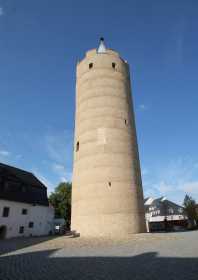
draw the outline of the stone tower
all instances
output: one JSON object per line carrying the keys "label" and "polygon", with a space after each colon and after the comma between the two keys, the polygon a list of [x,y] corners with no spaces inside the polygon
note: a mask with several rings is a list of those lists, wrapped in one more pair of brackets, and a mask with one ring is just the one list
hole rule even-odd
{"label": "stone tower", "polygon": [[120,57],[118,53],[105,47],[103,38],[101,38],[99,48],[88,51],[84,59],[77,64],[76,95],[75,134],[74,147],[73,180],[72,195],[72,212],[71,229],[77,231],[82,236],[115,236],[125,234],[145,232],[145,222],[141,176],[135,125],[130,83],[129,65]]}

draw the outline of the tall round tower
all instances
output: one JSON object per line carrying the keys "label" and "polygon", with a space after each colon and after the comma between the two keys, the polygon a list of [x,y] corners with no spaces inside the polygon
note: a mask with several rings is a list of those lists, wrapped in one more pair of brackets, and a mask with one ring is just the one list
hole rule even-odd
{"label": "tall round tower", "polygon": [[101,37],[99,48],[88,51],[85,57],[77,66],[76,95],[75,135],[74,146],[73,180],[72,193],[72,212],[71,229],[79,232],[81,236],[113,236],[124,234],[145,232],[145,222],[141,176],[132,99],[131,92],[129,67],[126,61],[121,58],[117,52],[106,48]]}

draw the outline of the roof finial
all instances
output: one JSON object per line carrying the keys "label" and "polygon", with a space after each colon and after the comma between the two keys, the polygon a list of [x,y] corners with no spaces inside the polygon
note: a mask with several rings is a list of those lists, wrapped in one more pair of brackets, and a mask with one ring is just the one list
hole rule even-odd
{"label": "roof finial", "polygon": [[100,42],[97,52],[100,53],[106,53],[106,48],[104,44],[104,38],[102,37],[100,38]]}

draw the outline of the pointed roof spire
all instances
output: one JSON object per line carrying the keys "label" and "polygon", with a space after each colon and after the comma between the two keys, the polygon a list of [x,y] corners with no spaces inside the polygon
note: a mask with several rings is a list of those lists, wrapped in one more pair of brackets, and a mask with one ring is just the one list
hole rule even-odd
{"label": "pointed roof spire", "polygon": [[100,42],[97,52],[100,53],[106,53],[106,48],[104,42],[104,38],[102,37],[100,38]]}

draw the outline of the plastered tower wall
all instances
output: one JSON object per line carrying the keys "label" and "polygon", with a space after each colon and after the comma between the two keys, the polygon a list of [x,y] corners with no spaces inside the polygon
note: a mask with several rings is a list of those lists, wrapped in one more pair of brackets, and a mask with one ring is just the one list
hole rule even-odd
{"label": "plastered tower wall", "polygon": [[79,232],[81,236],[116,236],[123,234],[145,232],[145,223],[142,186],[136,134],[134,115],[131,95],[130,80],[130,76],[128,64],[122,60],[117,52],[107,49],[103,52],[99,53],[95,49],[87,52],[85,58],[77,65],[76,96],[75,134],[74,147],[73,181],[72,194],[72,212],[71,229]]}

